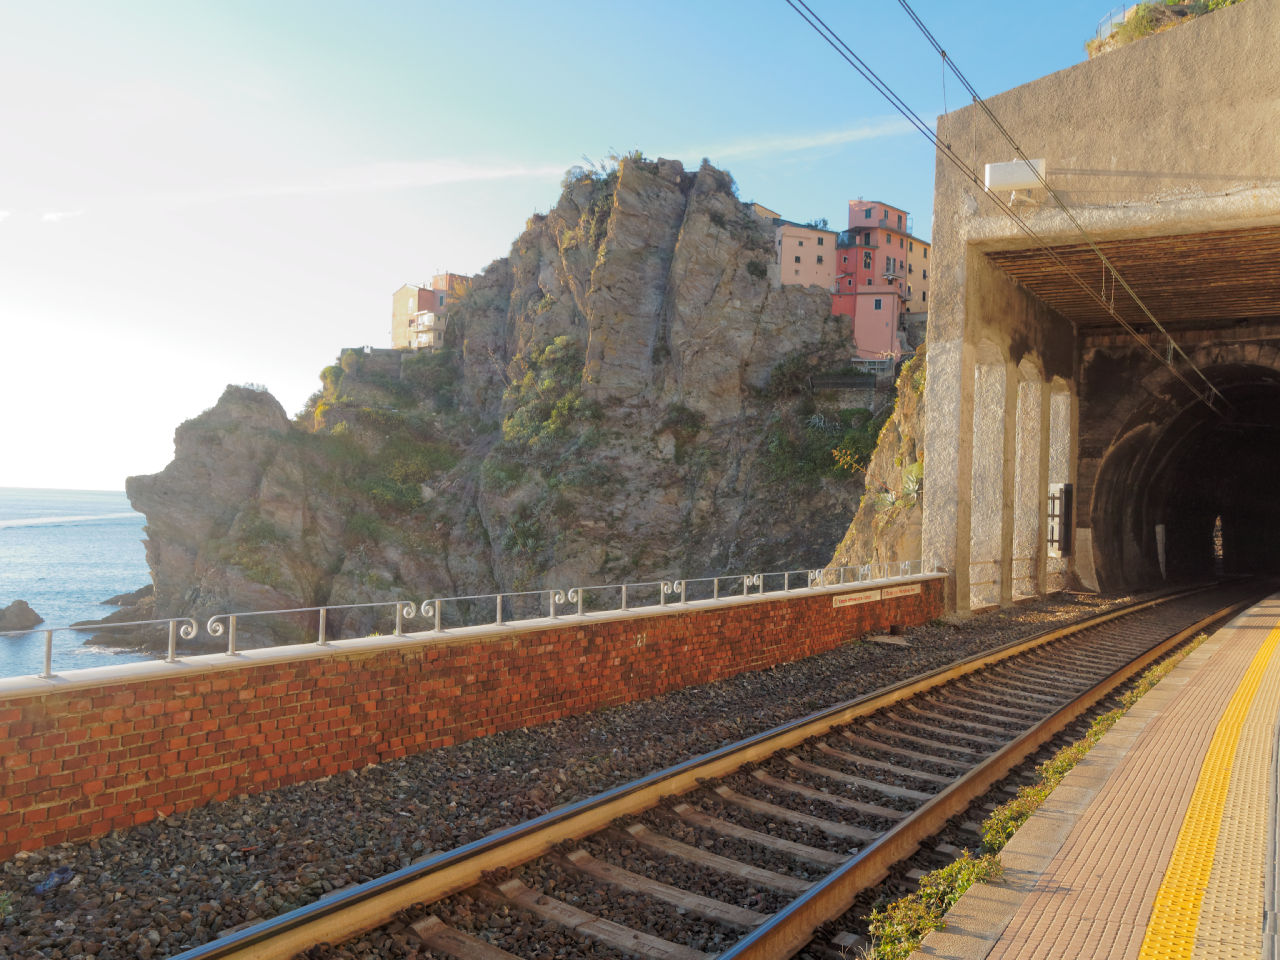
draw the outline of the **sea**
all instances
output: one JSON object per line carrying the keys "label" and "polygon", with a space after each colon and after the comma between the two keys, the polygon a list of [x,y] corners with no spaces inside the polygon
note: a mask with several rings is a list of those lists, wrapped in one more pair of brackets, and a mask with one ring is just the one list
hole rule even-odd
{"label": "sea", "polygon": [[[144,517],[132,509],[123,491],[87,491],[9,488],[0,487],[0,609],[18,598],[24,600],[46,621],[30,633],[0,636],[0,678],[36,674],[43,670],[44,629],[66,627],[77,621],[103,618],[118,608],[102,603],[108,598],[135,590],[151,582],[142,544]],[[145,655],[85,643],[91,634],[59,629],[54,633],[53,666],[55,672],[146,659]]]}

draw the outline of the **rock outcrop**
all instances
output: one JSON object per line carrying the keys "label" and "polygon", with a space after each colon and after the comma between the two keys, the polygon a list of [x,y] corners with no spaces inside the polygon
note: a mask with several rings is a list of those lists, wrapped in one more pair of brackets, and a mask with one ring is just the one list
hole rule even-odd
{"label": "rock outcrop", "polygon": [[19,599],[0,609],[0,632],[12,631],[29,630],[44,622],[43,618],[33,610],[26,601]]}
{"label": "rock outcrop", "polygon": [[924,403],[924,387],[926,372],[925,351],[923,345],[899,373],[895,408],[880,433],[865,473],[865,491],[853,520],[828,565],[834,567],[921,559],[921,551]]}
{"label": "rock outcrop", "polygon": [[[270,394],[230,386],[215,407],[177,429],[174,461],[159,474],[129,479],[127,495],[147,520],[147,552],[155,586],[157,617],[485,593],[823,564],[862,490],[858,476],[835,468],[830,449],[868,420],[840,407],[840,395],[813,391],[808,375],[844,366],[853,350],[844,321],[831,317],[827,290],[769,283],[774,227],[736,199],[729,175],[706,164],[693,174],[674,161],[629,158],[607,175],[571,170],[557,206],[530,219],[508,257],[490,264],[451,311],[445,348],[434,353],[350,350],[322,373],[323,387],[293,423]],[[355,614],[344,630],[371,628],[369,614]],[[275,640],[296,628],[275,627]]]}

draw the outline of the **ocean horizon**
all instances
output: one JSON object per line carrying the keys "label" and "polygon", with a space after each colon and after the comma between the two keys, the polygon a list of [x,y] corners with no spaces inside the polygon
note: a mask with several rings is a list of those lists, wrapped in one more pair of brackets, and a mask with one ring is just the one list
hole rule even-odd
{"label": "ocean horizon", "polygon": [[[133,510],[123,491],[103,491],[0,487],[0,609],[19,599],[26,601],[46,621],[26,634],[0,636],[0,677],[38,674],[43,670],[44,630],[68,627],[74,622],[103,618],[118,609],[103,602],[114,596],[134,591],[150,583],[143,544],[145,517]],[[54,634],[54,672],[147,659],[145,655],[87,643],[90,633],[58,629]]]}

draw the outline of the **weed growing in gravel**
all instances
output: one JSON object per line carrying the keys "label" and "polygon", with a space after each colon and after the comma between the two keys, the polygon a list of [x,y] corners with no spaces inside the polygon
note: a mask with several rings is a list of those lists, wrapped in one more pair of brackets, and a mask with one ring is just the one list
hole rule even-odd
{"label": "weed growing in gravel", "polygon": [[1065,776],[1120,718],[1176,666],[1187,655],[1207,639],[1207,633],[1194,637],[1183,650],[1146,670],[1132,688],[1122,694],[1120,707],[1095,717],[1086,733],[1082,738],[1058,751],[1048,760],[1036,767],[1039,781],[1033,785],[1021,787],[1016,797],[997,808],[982,824],[983,850],[994,853],[1002,849],[1015,832],[1044,801]]}
{"label": "weed growing in gravel", "polygon": [[0,891],[0,920],[6,917],[12,912],[11,901],[11,896],[8,892]]}
{"label": "weed growing in gravel", "polygon": [[1003,868],[994,853],[974,857],[966,850],[952,863],[923,877],[916,892],[873,912],[869,920],[869,931],[875,940],[870,952],[863,955],[873,960],[903,960],[918,946],[926,933],[944,927],[943,916],[973,883],[999,879]]}

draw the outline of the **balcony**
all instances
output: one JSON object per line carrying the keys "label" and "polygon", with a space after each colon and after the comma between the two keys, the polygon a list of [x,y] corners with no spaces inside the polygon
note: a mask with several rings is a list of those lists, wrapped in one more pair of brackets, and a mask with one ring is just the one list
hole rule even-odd
{"label": "balcony", "polygon": [[837,248],[860,247],[867,249],[875,249],[879,245],[873,241],[868,243],[862,238],[863,228],[842,231],[838,234],[837,243]]}

